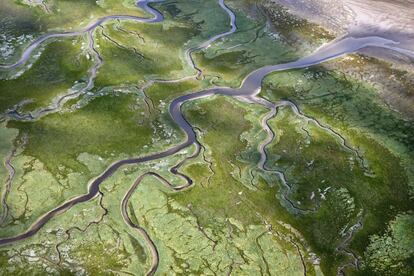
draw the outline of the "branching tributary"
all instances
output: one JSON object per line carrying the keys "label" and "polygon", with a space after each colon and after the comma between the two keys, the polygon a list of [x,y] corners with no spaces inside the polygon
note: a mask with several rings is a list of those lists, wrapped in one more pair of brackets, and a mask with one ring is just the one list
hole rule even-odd
{"label": "branching tributary", "polygon": [[[173,120],[186,135],[186,139],[181,143],[163,151],[149,155],[140,157],[120,160],[110,165],[104,172],[89,183],[88,190],[86,194],[72,198],[43,215],[24,232],[15,236],[0,239],[0,245],[5,245],[26,239],[34,235],[51,219],[76,205],[90,200],[101,194],[99,188],[100,184],[110,177],[123,166],[140,164],[145,162],[162,159],[175,154],[188,147],[195,145],[196,149],[195,153],[172,168],[171,172],[185,179],[186,184],[182,186],[174,186],[158,174],[154,172],[148,172],[138,177],[121,202],[122,215],[127,224],[138,231],[147,241],[152,257],[152,262],[148,274],[154,274],[158,266],[159,257],[157,249],[146,231],[141,227],[133,222],[129,216],[126,208],[131,197],[143,178],[149,176],[155,177],[169,189],[175,191],[180,191],[191,186],[193,182],[189,177],[179,172],[179,168],[189,159],[194,158],[200,153],[201,146],[197,140],[197,135],[190,123],[185,119],[182,113],[182,105],[188,102],[215,95],[221,95],[240,98],[262,105],[270,109],[269,113],[262,121],[263,128],[269,134],[269,138],[258,147],[262,157],[258,165],[260,169],[266,170],[265,165],[267,158],[264,147],[273,141],[274,134],[267,123],[269,119],[276,115],[276,105],[258,97],[263,79],[272,72],[309,67],[359,50],[368,47],[381,47],[404,53],[404,49],[397,48],[397,42],[375,36],[361,38],[345,37],[332,42],[316,50],[313,54],[292,62],[270,66],[265,66],[254,71],[247,75],[239,88],[217,87],[178,97],[171,102],[169,109],[170,114]],[[147,4],[160,1],[143,0],[137,2],[137,6],[151,14],[152,18],[144,18],[133,16],[114,15],[105,17],[93,22],[83,30],[45,35],[34,41],[23,53],[21,57],[16,63],[8,65],[0,65],[0,69],[14,69],[23,65],[30,59],[33,51],[48,40],[54,38],[69,37],[88,34],[90,48],[95,54],[96,63],[90,71],[88,81],[82,92],[91,88],[98,69],[103,61],[94,46],[93,31],[100,25],[109,20],[131,20],[144,23],[156,23],[163,20],[163,15]],[[188,62],[197,71],[197,75],[175,80],[158,80],[150,81],[147,86],[155,82],[176,82],[186,79],[200,76],[202,72],[195,64],[192,56],[193,52],[206,48],[215,41],[236,32],[235,14],[224,4],[224,0],[219,0],[219,5],[229,14],[231,30],[215,36],[198,46],[187,50],[185,54]],[[342,141],[342,145],[349,150],[354,151],[346,142],[344,138],[331,129],[324,126],[312,118],[306,117],[320,127],[328,131]],[[289,102],[283,102],[278,105],[289,105],[297,115],[305,117],[293,103]],[[288,185],[283,172],[276,172],[283,182]]]}

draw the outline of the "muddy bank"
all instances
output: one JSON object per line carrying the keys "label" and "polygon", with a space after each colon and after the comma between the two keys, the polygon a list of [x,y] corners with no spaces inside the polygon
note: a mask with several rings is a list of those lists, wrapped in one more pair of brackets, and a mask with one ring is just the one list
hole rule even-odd
{"label": "muddy bank", "polygon": [[388,48],[372,47],[361,49],[356,56],[329,63],[323,66],[330,70],[337,70],[350,76],[355,79],[369,83],[376,88],[384,103],[394,110],[402,114],[406,119],[414,119],[414,92],[413,88],[414,78],[414,0],[399,0],[395,1],[385,0],[369,0],[365,1],[353,0],[273,0],[261,2],[273,24],[277,25],[281,16],[277,11],[283,9],[300,19],[305,19],[311,23],[307,30],[302,30],[302,26],[298,27],[304,33],[312,32],[311,36],[304,40],[323,37],[324,33],[321,29],[326,31],[337,39],[345,37],[352,37],[359,38],[369,36],[376,36],[392,40],[403,50],[399,52],[392,51]]}
{"label": "muddy bank", "polygon": [[[378,1],[374,0],[358,1],[360,0],[271,0],[269,4],[282,5],[294,14],[322,26],[332,32],[338,37],[348,35],[355,37],[369,36],[379,36],[399,42],[401,47],[414,52],[414,0],[397,1],[385,0]],[[375,49],[370,49],[363,52],[378,57],[402,61],[409,63],[411,62],[404,56],[387,51]]]}

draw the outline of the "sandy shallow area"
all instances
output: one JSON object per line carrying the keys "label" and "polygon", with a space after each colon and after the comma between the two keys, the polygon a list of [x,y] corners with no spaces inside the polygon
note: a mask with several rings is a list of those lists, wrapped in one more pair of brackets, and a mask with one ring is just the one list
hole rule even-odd
{"label": "sandy shallow area", "polygon": [[[388,38],[399,42],[400,46],[414,53],[414,0],[344,0],[271,0],[286,7],[292,12],[299,16],[321,25],[340,36],[345,35],[357,36],[376,35]],[[385,56],[407,61],[406,57],[387,51],[371,49],[366,52],[379,56]]]}

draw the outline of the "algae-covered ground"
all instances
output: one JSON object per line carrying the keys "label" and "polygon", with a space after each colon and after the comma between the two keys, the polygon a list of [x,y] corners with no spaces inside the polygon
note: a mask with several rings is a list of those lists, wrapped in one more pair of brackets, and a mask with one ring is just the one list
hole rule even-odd
{"label": "algae-covered ground", "polygon": [[[163,21],[143,23],[130,18],[114,18],[97,25],[93,30],[68,37],[55,37],[47,40],[34,50],[24,65],[0,69],[0,192],[0,275],[350,275],[414,275],[414,131],[412,97],[413,72],[385,62],[355,54],[307,68],[271,73],[263,81],[259,96],[275,106],[275,113],[251,99],[216,95],[185,102],[180,110],[196,135],[196,142],[184,148],[145,162],[131,160],[164,152],[187,140],[168,107],[179,97],[218,86],[239,87],[247,74],[263,66],[289,62],[307,55],[335,37],[321,27],[294,16],[281,6],[266,1],[166,0],[148,4],[163,15]],[[14,64],[34,40],[45,35],[82,30],[100,18],[112,15],[150,17],[151,13],[136,6],[134,1],[0,0],[0,64]],[[100,185],[93,197],[71,204],[90,191],[99,178]],[[234,32],[228,32],[231,28],[229,12],[236,16]],[[218,34],[225,34],[210,45],[202,44]],[[117,167],[118,160],[132,161]],[[41,223],[48,214],[53,216],[45,224]],[[19,237],[16,241],[4,242],[10,237]]]}

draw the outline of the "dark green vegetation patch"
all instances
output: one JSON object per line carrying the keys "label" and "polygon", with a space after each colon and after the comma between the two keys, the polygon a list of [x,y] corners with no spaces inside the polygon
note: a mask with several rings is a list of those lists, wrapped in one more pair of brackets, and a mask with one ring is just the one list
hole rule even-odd
{"label": "dark green vegetation patch", "polygon": [[[98,25],[90,34],[49,40],[35,50],[25,64],[17,68],[0,70],[0,152],[3,165],[1,169],[0,240],[21,234],[36,225],[40,217],[68,201],[69,208],[60,211],[31,237],[0,247],[0,275],[47,274],[72,275],[144,275],[151,268],[156,274],[209,275],[338,275],[413,275],[414,215],[414,123],[399,112],[398,101],[392,102],[392,109],[384,100],[389,93],[381,79],[402,79],[401,87],[408,88],[411,75],[372,59],[365,59],[363,65],[354,60],[344,67],[345,59],[309,68],[273,73],[266,77],[257,96],[277,106],[276,115],[265,120],[271,110],[255,102],[255,97],[231,97],[216,95],[185,102],[179,108],[197,136],[198,147],[194,144],[149,162],[111,167],[114,162],[165,152],[186,141],[186,136],[170,115],[169,107],[179,97],[219,86],[238,87],[249,73],[263,66],[289,62],[306,55],[335,37],[322,28],[292,15],[282,7],[269,1],[227,0],[223,3],[236,15],[236,31],[199,48],[203,42],[230,29],[229,15],[217,0],[167,1],[149,4],[162,13],[165,20],[157,23],[144,23],[122,18],[109,20]],[[132,0],[71,1],[26,1],[0,0],[0,64],[14,63],[30,43],[43,34],[81,30],[99,18],[116,14],[150,17],[150,13],[136,7]],[[92,199],[78,205],[72,199],[91,190],[101,174],[103,180]],[[378,68],[378,77],[371,80],[356,75],[362,68]],[[359,71],[346,71],[350,64],[361,67]],[[148,172],[141,182],[134,182]]]}

